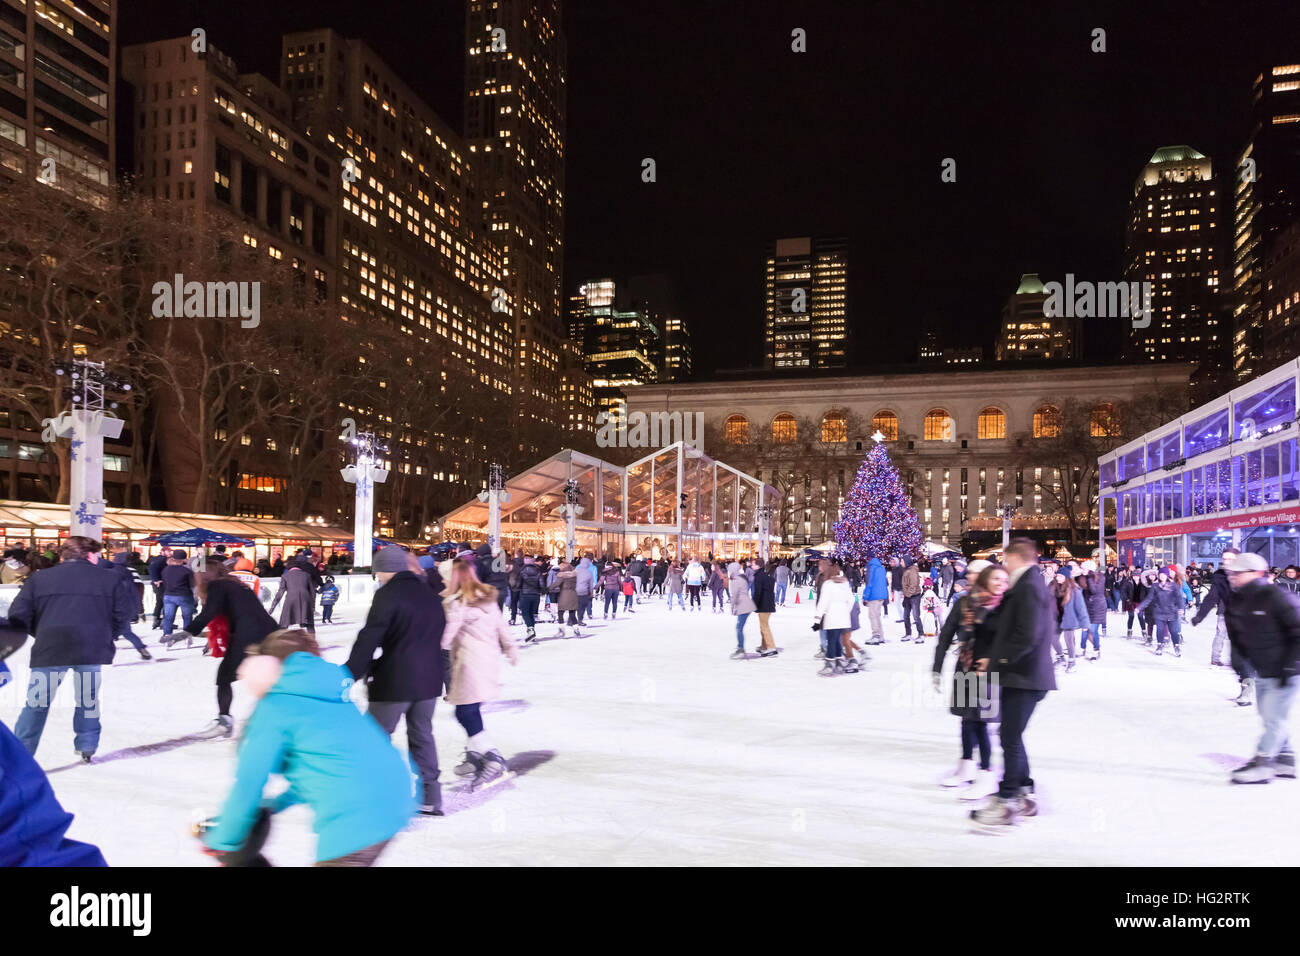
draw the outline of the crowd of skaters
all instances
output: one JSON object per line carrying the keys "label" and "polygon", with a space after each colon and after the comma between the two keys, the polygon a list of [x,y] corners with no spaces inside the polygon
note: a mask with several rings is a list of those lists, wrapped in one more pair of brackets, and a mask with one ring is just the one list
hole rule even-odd
{"label": "crowd of skaters", "polygon": [[[1287,727],[1300,655],[1300,581],[1295,568],[1271,569],[1259,555],[1226,549],[1220,568],[1142,568],[1040,560],[1035,542],[1018,538],[1007,547],[1003,562],[916,559],[883,561],[717,560],[710,556],[554,559],[459,545],[444,559],[386,546],[374,556],[377,591],[345,665],[328,664],[316,644],[312,607],[329,583],[308,552],[287,561],[271,611],[235,572],[246,566],[243,554],[213,554],[195,574],[184,551],[157,556],[144,571],[155,594],[154,615],[168,646],[208,631],[204,652],[220,659],[215,675],[217,716],[196,738],[232,737],[233,682],[240,679],[259,701],[242,734],[236,778],[220,815],[199,830],[205,850],[226,865],[267,865],[260,853],[272,813],[302,801],[316,812],[319,865],[369,866],[414,813],[441,815],[442,793],[432,722],[438,697],[451,705],[466,735],[466,757],[455,770],[471,790],[508,778],[510,767],[485,730],[481,705],[499,694],[501,662],[518,662],[511,626],[523,620],[526,643],[536,643],[541,616],[577,637],[598,606],[608,622],[633,613],[645,600],[667,598],[667,612],[704,613],[704,591],[711,595],[710,613],[734,616],[738,659],[745,659],[745,626],[750,615],[759,618],[759,658],[777,656],[769,616],[807,588],[824,676],[858,672],[868,652],[853,638],[867,609],[868,645],[883,643],[885,615],[896,612],[907,642],[937,635],[932,670],[937,690],[948,658],[954,659],[949,708],[959,718],[961,759],[943,784],[982,804],[969,814],[979,829],[1004,833],[1038,812],[1023,734],[1036,708],[1078,657],[1098,660],[1109,611],[1129,614],[1127,627],[1159,655],[1167,644],[1180,655],[1182,621],[1218,614],[1212,664],[1234,668],[1242,685],[1237,704],[1258,704],[1263,730],[1253,758],[1231,773],[1237,784],[1295,778],[1295,759]],[[30,776],[54,692],[68,673],[74,674],[74,749],[92,763],[101,732],[100,683],[120,637],[147,653],[130,629],[144,617],[134,554],[118,554],[104,562],[99,541],[73,536],[45,566],[27,571],[0,631],[0,684],[7,676],[2,657],[34,636],[27,700],[13,732],[0,727],[0,751]],[[262,804],[262,788],[275,771],[287,777],[290,787],[270,808]],[[49,853],[65,845],[66,815],[50,815]],[[1003,753],[1002,778],[994,781],[989,727],[996,722]],[[405,721],[410,768],[388,738]],[[351,704],[352,683],[367,687],[367,713]]]}

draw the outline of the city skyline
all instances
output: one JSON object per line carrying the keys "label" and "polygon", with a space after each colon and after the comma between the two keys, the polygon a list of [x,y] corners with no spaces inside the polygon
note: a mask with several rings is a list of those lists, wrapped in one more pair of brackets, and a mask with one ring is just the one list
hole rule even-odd
{"label": "city skyline", "polygon": [[[574,292],[572,276],[664,272],[677,279],[688,323],[725,315],[728,334],[697,342],[696,373],[762,363],[762,302],[757,289],[765,243],[782,235],[847,235],[862,273],[889,278],[863,282],[850,314],[856,347],[849,364],[912,362],[916,348],[913,318],[938,327],[946,345],[992,345],[1007,291],[1022,273],[1036,272],[1048,282],[1070,272],[1102,281],[1120,278],[1131,183],[1156,148],[1192,142],[1222,170],[1229,169],[1249,136],[1249,102],[1255,75],[1271,62],[1294,61],[1300,13],[1287,3],[1264,1],[1244,11],[1223,2],[1202,3],[1192,18],[1183,5],[1159,2],[1139,13],[1113,2],[1079,14],[1014,5],[994,11],[942,11],[950,30],[918,46],[907,10],[861,10],[827,2],[788,7],[761,0],[744,19],[667,2],[649,20],[612,3],[567,4],[563,20],[570,50],[567,178],[583,187],[568,190],[563,297]],[[270,33],[327,25],[367,40],[454,128],[462,127],[464,5],[445,1],[418,8],[380,1],[365,8],[286,1],[272,10],[238,2],[205,15],[217,44],[222,17],[242,26],[233,55],[250,69],[269,70],[279,47]],[[196,5],[143,2],[122,13],[123,43],[190,24]],[[1084,328],[1085,360],[1119,360],[1123,328]],[[956,183],[939,180],[944,158],[957,159]],[[806,30],[807,53],[791,51],[791,29]],[[1107,53],[1092,53],[1092,30],[1106,29]],[[656,159],[656,182],[641,182],[644,158]],[[1150,36],[1155,21],[1168,24],[1160,38]],[[669,53],[683,68],[662,70]]]}

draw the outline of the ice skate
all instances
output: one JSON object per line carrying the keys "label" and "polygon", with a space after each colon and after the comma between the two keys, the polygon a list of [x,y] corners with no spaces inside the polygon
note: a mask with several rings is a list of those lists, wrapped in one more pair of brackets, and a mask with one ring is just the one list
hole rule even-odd
{"label": "ice skate", "polygon": [[563,625],[558,627],[555,637],[562,640],[565,636],[565,629]]}
{"label": "ice skate", "polygon": [[777,656],[778,651],[775,647],[771,648],[759,649],[758,653],[760,657],[765,658]]}
{"label": "ice skate", "polygon": [[226,715],[220,715],[209,723],[205,728],[194,735],[197,739],[205,739],[230,738],[233,733],[233,719]]}
{"label": "ice skate", "polygon": [[1275,770],[1271,759],[1263,755],[1257,755],[1252,760],[1233,771],[1230,780],[1235,784],[1265,784],[1271,781],[1275,774]]}
{"label": "ice skate", "polygon": [[1032,787],[1022,787],[1019,796],[1013,800],[1013,807],[1018,816],[1025,818],[1035,817],[1038,813],[1038,804],[1032,792]]}
{"label": "ice skate", "polygon": [[89,764],[92,762],[93,757],[93,753],[87,752],[80,752],[79,750],[78,754],[82,763]]}
{"label": "ice skate", "polygon": [[1157,656],[1162,656],[1163,654],[1164,644],[1162,643],[1156,646],[1154,653]]}
{"label": "ice skate", "polygon": [[579,625],[573,625],[573,632],[572,636],[575,638],[581,638],[582,636]]}
{"label": "ice skate", "polygon": [[731,653],[730,658],[732,660],[742,660],[747,658],[747,655],[743,648],[738,648]]}
{"label": "ice skate", "polygon": [[844,664],[844,672],[848,674],[855,674],[860,672],[859,662],[854,658],[849,658]]}
{"label": "ice skate", "polygon": [[1076,659],[1069,659],[1066,663],[1065,669],[1067,673],[1071,673],[1075,671],[1077,664]]}
{"label": "ice skate", "polygon": [[511,778],[515,775],[499,752],[494,749],[484,753],[482,763],[470,783],[469,788],[471,792],[490,788]]}
{"label": "ice skate", "polygon": [[970,816],[973,825],[978,831],[991,834],[1001,834],[1011,832],[1019,822],[1014,802],[995,796],[986,806],[971,811]]}
{"label": "ice skate", "polygon": [[147,649],[142,647],[138,651],[139,655],[143,660],[148,661],[153,659],[151,653]]}
{"label": "ice skate", "polygon": [[443,816],[445,815],[442,809],[431,804],[422,804],[417,808],[417,812],[422,815],[433,816]]}
{"label": "ice skate", "polygon": [[819,649],[814,655],[814,660],[821,660],[825,658],[825,652]]}
{"label": "ice skate", "polygon": [[996,793],[998,789],[998,783],[995,773],[991,770],[977,770],[974,779],[966,788],[962,790],[960,796],[961,800],[975,801],[982,800]]}
{"label": "ice skate", "polygon": [[537,642],[536,632],[534,627],[528,627],[524,642],[530,644]]}
{"label": "ice skate", "polygon": [[1241,681],[1239,695],[1234,701],[1238,706],[1244,707],[1253,705],[1254,691],[1254,678],[1246,678]]}
{"label": "ice skate", "polygon": [[1176,644],[1173,645],[1173,649],[1175,657],[1181,658],[1181,645]]}
{"label": "ice skate", "polygon": [[835,676],[837,669],[834,661],[830,660],[826,660],[818,673],[819,676]]}
{"label": "ice skate", "polygon": [[470,777],[476,774],[482,763],[483,758],[482,754],[466,750],[464,761],[456,766],[453,771],[456,776],[465,777]]}
{"label": "ice skate", "polygon": [[1276,777],[1284,779],[1297,779],[1295,753],[1291,751],[1284,751],[1277,756],[1274,760],[1274,769]]}
{"label": "ice skate", "polygon": [[976,776],[975,762],[971,759],[961,759],[955,769],[940,781],[941,786],[949,788],[963,786],[973,782]]}

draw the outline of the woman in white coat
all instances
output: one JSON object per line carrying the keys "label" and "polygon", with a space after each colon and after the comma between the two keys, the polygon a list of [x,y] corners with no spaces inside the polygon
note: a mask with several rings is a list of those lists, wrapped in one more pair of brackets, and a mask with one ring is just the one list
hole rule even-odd
{"label": "woman in white coat", "polygon": [[469,789],[475,790],[503,779],[510,773],[508,764],[486,736],[480,709],[483,702],[495,699],[499,695],[501,659],[506,656],[513,666],[517,663],[516,645],[497,604],[497,589],[478,580],[472,563],[457,557],[451,564],[448,582],[443,592],[446,623],[441,646],[450,653],[450,687],[446,700],[455,706],[455,716],[468,735],[466,760],[454,770],[459,776],[474,776]]}
{"label": "woman in white coat", "polygon": [[756,607],[749,590],[748,580],[739,563],[733,562],[728,566],[730,607],[736,620],[737,649],[729,656],[734,660],[746,659],[747,655],[744,648],[744,626],[750,614],[755,611]]}
{"label": "woman in white coat", "polygon": [[855,662],[851,662],[851,670],[843,662],[843,636],[851,631],[851,613],[855,598],[852,588],[840,567],[824,559],[820,564],[824,577],[815,609],[815,626],[819,626],[826,636],[826,647],[825,662],[819,674],[824,677],[858,670]]}

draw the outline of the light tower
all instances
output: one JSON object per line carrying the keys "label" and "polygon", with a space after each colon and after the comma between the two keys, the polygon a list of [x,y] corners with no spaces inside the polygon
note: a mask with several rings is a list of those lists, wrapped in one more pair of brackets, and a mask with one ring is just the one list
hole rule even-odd
{"label": "light tower", "polygon": [[569,478],[564,487],[565,503],[558,511],[565,516],[566,526],[566,560],[571,564],[576,560],[576,530],[575,525],[576,517],[582,513],[584,509],[577,503],[580,497],[580,493],[577,480]]}
{"label": "light tower", "polygon": [[341,470],[341,475],[345,481],[356,485],[354,509],[354,549],[353,568],[370,567],[372,560],[372,548],[374,509],[374,484],[386,482],[388,471],[379,464],[379,454],[389,451],[388,446],[379,442],[374,432],[360,432],[347,441],[356,448],[356,461]]}
{"label": "light tower", "polygon": [[489,505],[489,546],[494,556],[498,550],[500,541],[500,506],[503,501],[508,502],[511,496],[504,490],[505,486],[503,468],[501,464],[494,462],[489,465],[489,489],[477,495],[478,499]]}
{"label": "light tower", "polygon": [[105,418],[104,411],[118,408],[116,401],[105,402],[105,390],[129,392],[132,386],[100,364],[83,358],[69,363],[53,363],[55,375],[70,378],[72,413],[64,412],[44,423],[51,435],[70,437],[69,461],[70,467],[70,534],[103,541],[101,521],[106,504],[103,498],[103,439],[120,437],[124,422],[115,416]]}

